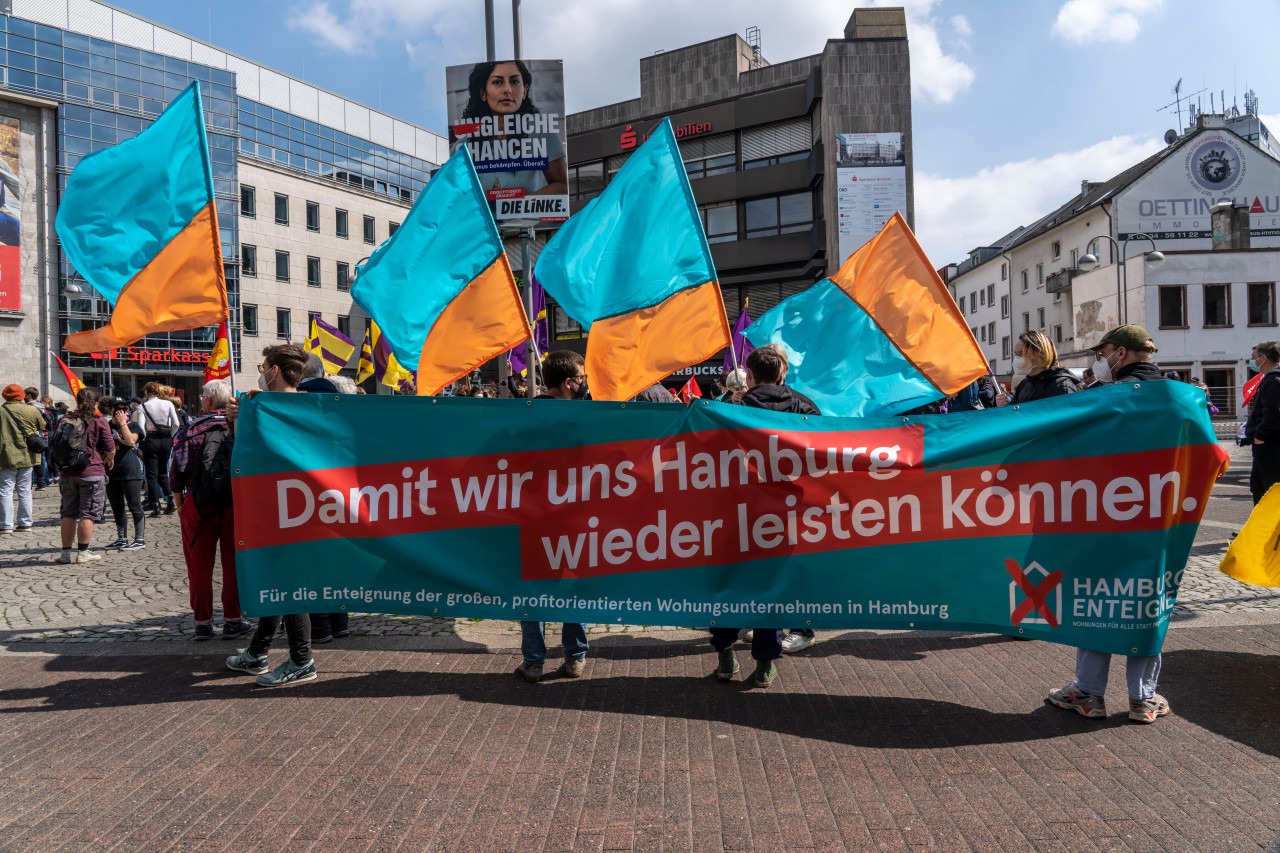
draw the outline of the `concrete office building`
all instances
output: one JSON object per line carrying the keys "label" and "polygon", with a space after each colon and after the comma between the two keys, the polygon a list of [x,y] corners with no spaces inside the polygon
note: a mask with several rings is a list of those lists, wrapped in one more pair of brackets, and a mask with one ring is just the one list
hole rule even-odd
{"label": "concrete office building", "polygon": [[[749,40],[733,35],[656,54],[640,60],[641,97],[568,116],[569,188],[575,210],[599,193],[639,143],[666,115],[671,118],[706,230],[730,319],[734,319],[747,299],[752,318],[835,270],[845,257],[840,244],[859,246],[898,208],[913,222],[910,68],[905,17],[901,8],[855,9],[841,36],[830,40],[813,55],[771,65],[761,54],[757,32]],[[852,148],[867,160],[887,159],[887,164],[862,164],[893,175],[893,191],[885,201],[858,190],[855,169],[840,167]],[[553,346],[582,347],[582,331],[558,306],[550,305]],[[721,373],[718,357],[671,379],[678,386],[691,371],[707,383]],[[847,171],[849,180],[842,188],[840,176]]]}
{"label": "concrete office building", "polygon": [[[308,332],[308,312],[319,312],[327,322],[362,337],[365,320],[353,306],[346,287],[352,270],[400,222],[433,170],[448,156],[447,141],[441,136],[95,0],[13,0],[11,15],[0,15],[0,181],[6,190],[0,201],[0,350],[5,380],[37,385],[65,396],[66,387],[52,357],[57,352],[91,385],[109,385],[116,394],[132,395],[153,378],[173,384],[187,400],[194,398],[215,331],[211,328],[149,336],[134,346],[110,354],[76,355],[59,351],[65,334],[103,324],[111,309],[61,256],[52,225],[66,177],[84,156],[137,135],[193,78],[201,81],[229,294],[238,386],[253,385],[262,347],[287,338],[300,343]],[[21,224],[6,241],[8,216]]]}

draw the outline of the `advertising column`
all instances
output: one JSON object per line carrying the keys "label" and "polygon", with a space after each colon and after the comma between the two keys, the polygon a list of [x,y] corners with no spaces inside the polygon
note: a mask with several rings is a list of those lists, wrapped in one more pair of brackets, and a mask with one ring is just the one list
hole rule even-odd
{"label": "advertising column", "polygon": [[907,213],[905,158],[901,133],[859,133],[855,134],[836,134],[837,158],[837,206],[839,245],[838,265],[879,232],[895,212]]}
{"label": "advertising column", "polygon": [[561,60],[512,60],[447,67],[446,79],[451,150],[466,144],[499,225],[522,227],[554,227],[569,217],[568,181],[564,111],[563,65]]}
{"label": "advertising column", "polygon": [[19,120],[14,117],[0,115],[0,311],[21,311],[20,215],[21,193],[19,174]]}

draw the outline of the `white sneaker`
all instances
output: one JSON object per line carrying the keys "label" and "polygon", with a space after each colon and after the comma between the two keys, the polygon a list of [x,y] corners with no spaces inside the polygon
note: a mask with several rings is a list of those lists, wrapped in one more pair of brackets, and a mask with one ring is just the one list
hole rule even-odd
{"label": "white sneaker", "polygon": [[101,554],[88,549],[78,552],[78,556],[79,562],[84,562],[102,560],[102,555]]}
{"label": "white sneaker", "polygon": [[739,633],[739,640],[746,643],[752,643],[754,634],[753,629],[741,629]]}
{"label": "white sneaker", "polygon": [[782,649],[785,654],[792,654],[798,652],[811,646],[816,643],[816,637],[792,632],[786,635],[782,641]]}
{"label": "white sneaker", "polygon": [[64,564],[77,563],[77,552],[73,550],[62,550],[56,561],[57,563]]}

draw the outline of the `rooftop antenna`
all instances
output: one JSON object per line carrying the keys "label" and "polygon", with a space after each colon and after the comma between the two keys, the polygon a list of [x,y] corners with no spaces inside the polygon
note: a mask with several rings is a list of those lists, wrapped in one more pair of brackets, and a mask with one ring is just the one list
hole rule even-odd
{"label": "rooftop antenna", "polygon": [[1252,89],[1247,89],[1245,95],[1245,107],[1246,115],[1256,116],[1258,113],[1258,99],[1255,93]]}
{"label": "rooftop antenna", "polygon": [[1182,85],[1182,78],[1179,78],[1174,87],[1175,98],[1177,109],[1178,128],[1181,131],[1183,127],[1182,120],[1180,97],[1180,92]]}

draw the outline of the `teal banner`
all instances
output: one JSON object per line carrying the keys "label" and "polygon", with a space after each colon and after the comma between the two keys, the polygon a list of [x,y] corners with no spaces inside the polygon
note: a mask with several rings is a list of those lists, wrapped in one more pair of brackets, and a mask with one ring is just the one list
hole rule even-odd
{"label": "teal banner", "polygon": [[1199,519],[1227,457],[1215,440],[1202,392],[1181,382],[1116,385],[1021,406],[942,416],[865,419],[806,417],[710,402],[693,405],[264,393],[242,400],[233,465],[238,574],[242,607],[251,616],[344,611],[503,619],[684,626],[978,630],[1030,637],[1113,653],[1150,655],[1160,650]]}

